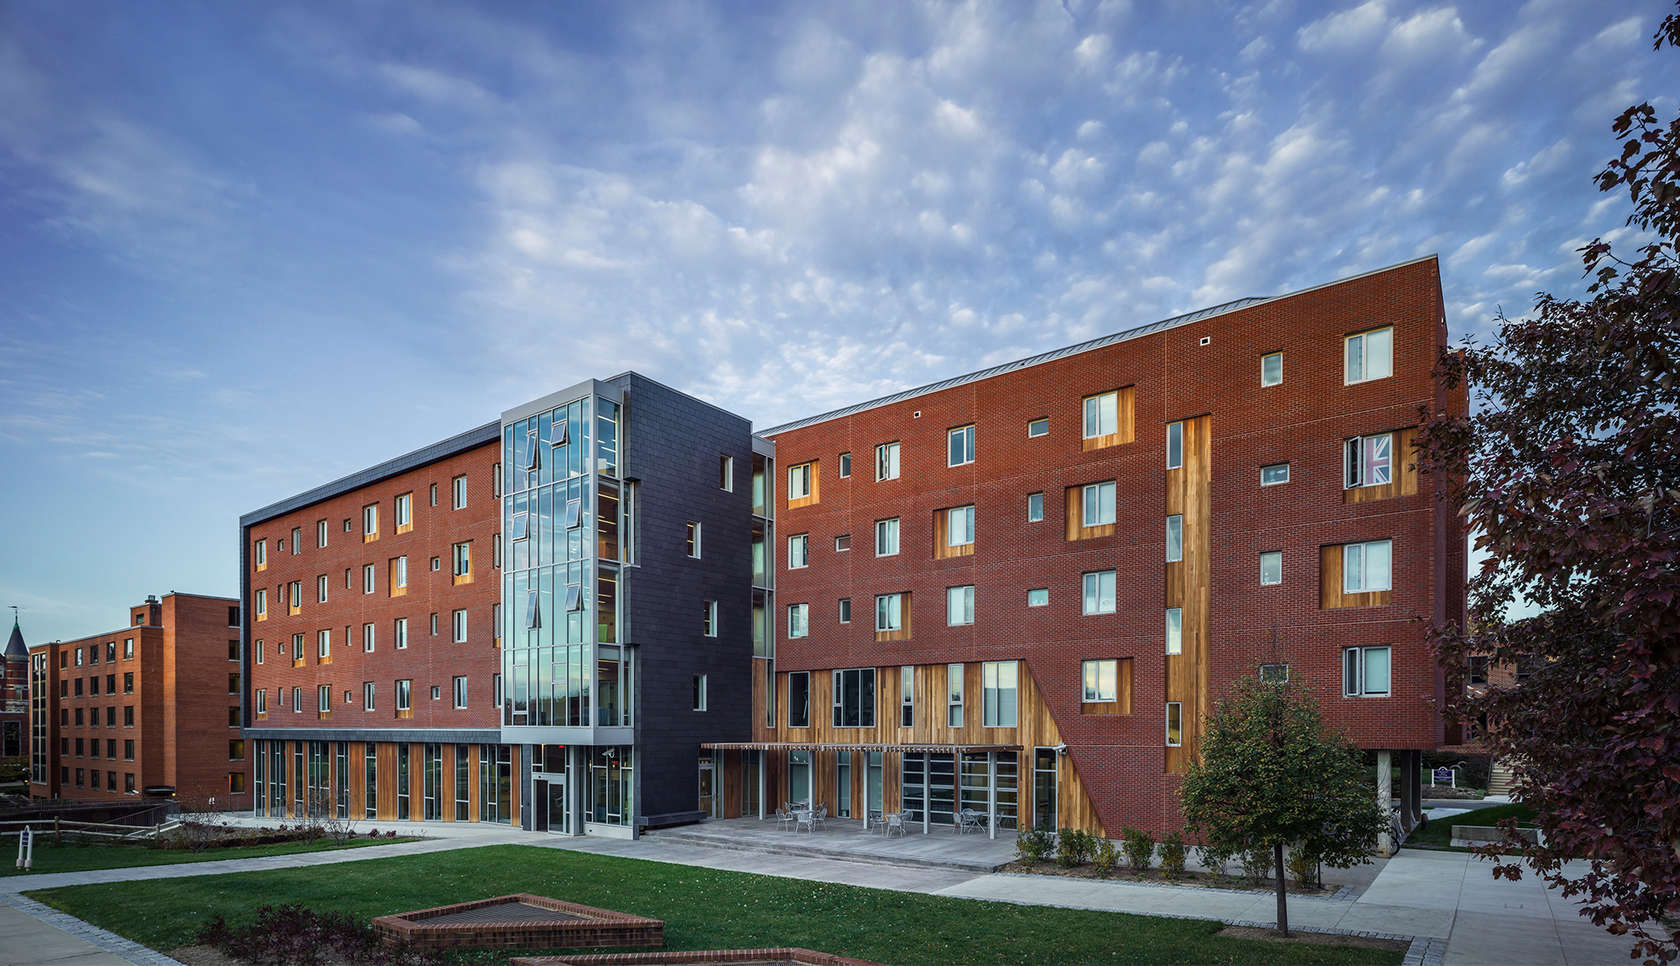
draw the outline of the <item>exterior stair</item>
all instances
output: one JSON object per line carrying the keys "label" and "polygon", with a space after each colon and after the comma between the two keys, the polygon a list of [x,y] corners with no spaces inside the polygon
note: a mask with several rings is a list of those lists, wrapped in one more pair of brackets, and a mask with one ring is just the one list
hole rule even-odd
{"label": "exterior stair", "polygon": [[1503,760],[1495,759],[1490,767],[1488,795],[1510,795],[1512,787],[1512,771]]}

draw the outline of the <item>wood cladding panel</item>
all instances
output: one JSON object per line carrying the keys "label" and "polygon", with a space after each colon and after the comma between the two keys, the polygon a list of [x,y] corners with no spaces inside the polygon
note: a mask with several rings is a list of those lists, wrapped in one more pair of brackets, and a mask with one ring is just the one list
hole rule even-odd
{"label": "wood cladding panel", "polygon": [[1391,448],[1393,483],[1343,489],[1343,504],[1355,504],[1379,501],[1397,496],[1414,495],[1418,492],[1418,476],[1415,428],[1406,428],[1393,432],[1394,440]]}
{"label": "wood cladding panel", "polygon": [[1083,491],[1085,484],[1067,487],[1065,494],[1065,502],[1066,540],[1070,542],[1094,537],[1113,536],[1116,527],[1112,524],[1085,526],[1083,520]]}
{"label": "wood cladding panel", "polygon": [[809,465],[810,469],[810,485],[809,496],[801,498],[789,498],[787,502],[788,509],[795,509],[820,503],[820,461],[811,461]]}
{"label": "wood cladding panel", "polygon": [[[1135,435],[1135,386],[1126,386],[1117,390],[1117,429],[1115,433],[1083,438],[1082,443],[1082,451],[1089,451],[1133,442]],[[1083,400],[1080,417],[1083,418]]]}
{"label": "wood cladding panel", "polygon": [[1182,773],[1198,751],[1208,709],[1211,666],[1210,622],[1211,590],[1211,418],[1204,415],[1183,421],[1183,466],[1166,471],[1165,515],[1182,515],[1183,560],[1166,564],[1164,576],[1165,607],[1182,607],[1181,654],[1165,656],[1165,694],[1161,712],[1164,732],[1165,704],[1180,703],[1181,746],[1165,748],[1164,763],[1169,772]]}
{"label": "wood cladding panel", "polygon": [[[901,595],[902,604],[901,613],[901,627],[897,630],[875,632],[875,641],[880,642],[889,642],[910,640],[912,633],[912,594],[904,591]],[[875,619],[872,613],[871,620]]]}
{"label": "wood cladding panel", "polygon": [[1325,545],[1320,549],[1320,608],[1328,609],[1390,605],[1392,598],[1392,590],[1354,593],[1348,593],[1343,591],[1343,545]]}
{"label": "wood cladding panel", "polygon": [[935,559],[945,559],[972,555],[974,551],[974,544],[971,539],[969,543],[953,546],[948,543],[948,533],[949,510],[954,508],[944,508],[934,511],[932,527],[933,538],[932,555]]}

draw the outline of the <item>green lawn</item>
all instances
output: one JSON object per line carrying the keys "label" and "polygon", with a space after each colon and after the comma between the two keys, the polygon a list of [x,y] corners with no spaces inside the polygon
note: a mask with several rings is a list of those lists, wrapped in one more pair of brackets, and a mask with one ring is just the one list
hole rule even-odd
{"label": "green lawn", "polygon": [[[1450,848],[1452,824],[1496,827],[1504,819],[1514,819],[1522,826],[1531,826],[1535,823],[1532,807],[1521,804],[1510,804],[1478,809],[1441,819],[1433,819],[1423,828],[1413,832],[1407,839],[1405,844],[1445,849]],[[1460,847],[1460,851],[1471,851]]]}
{"label": "green lawn", "polygon": [[358,838],[341,845],[331,840],[287,843],[235,848],[209,849],[198,854],[187,850],[162,849],[136,845],[53,843],[49,834],[37,838],[32,858],[32,870],[28,873],[16,868],[16,838],[5,839],[10,849],[0,859],[0,876],[39,874],[200,862],[310,852],[388,844],[411,840]]}
{"label": "green lawn", "polygon": [[[320,867],[42,890],[29,895],[54,907],[163,951],[188,944],[203,921],[218,912],[234,924],[247,922],[263,904],[296,903],[364,918],[514,892],[529,892],[663,919],[669,949],[800,946],[893,964],[924,963],[1400,963],[1401,952],[1273,943],[1216,937],[1221,924],[929,896],[522,846],[496,846],[439,853],[352,862]],[[477,962],[502,961],[503,955],[478,954]],[[1030,898],[1032,885],[1023,883],[1023,898]]]}

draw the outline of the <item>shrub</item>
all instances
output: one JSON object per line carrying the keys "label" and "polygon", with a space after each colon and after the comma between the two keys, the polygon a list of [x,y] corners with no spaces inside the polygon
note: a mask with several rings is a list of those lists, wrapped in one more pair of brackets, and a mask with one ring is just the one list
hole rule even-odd
{"label": "shrub", "polygon": [[1223,877],[1227,874],[1227,865],[1232,857],[1229,852],[1211,845],[1204,844],[1197,847],[1197,857],[1199,862],[1208,874]]}
{"label": "shrub", "polygon": [[1100,876],[1105,878],[1113,874],[1116,868],[1118,859],[1118,852],[1112,840],[1105,836],[1097,839],[1093,862],[1096,873]]}
{"label": "shrub", "polygon": [[1029,868],[1046,859],[1054,848],[1050,833],[1036,829],[1020,828],[1017,835],[1016,852],[1018,859]]}
{"label": "shrub", "polygon": [[1291,878],[1301,887],[1316,886],[1318,874],[1318,858],[1305,848],[1298,847],[1290,850],[1286,858],[1285,865]]}
{"label": "shrub", "polygon": [[267,966],[318,966],[330,960],[375,966],[440,966],[444,961],[440,953],[417,950],[411,946],[384,944],[371,927],[342,914],[321,914],[298,904],[278,907],[262,906],[251,924],[235,929],[218,914],[199,930],[195,943],[212,947],[236,960]]}
{"label": "shrub", "polygon": [[1148,832],[1128,828],[1123,831],[1123,848],[1129,866],[1132,870],[1140,872],[1149,869],[1152,863],[1155,845],[1154,837]]}
{"label": "shrub", "polygon": [[1186,847],[1181,834],[1176,830],[1166,835],[1161,842],[1160,853],[1163,871],[1168,878],[1176,878],[1184,874],[1186,862]]}
{"label": "shrub", "polygon": [[1266,884],[1272,873],[1272,855],[1270,851],[1263,849],[1251,849],[1242,853],[1241,859],[1244,876],[1252,883],[1258,886]]}
{"label": "shrub", "polygon": [[1065,868],[1071,868],[1088,861],[1092,853],[1093,844],[1092,837],[1082,830],[1070,828],[1062,828],[1057,834],[1057,862]]}

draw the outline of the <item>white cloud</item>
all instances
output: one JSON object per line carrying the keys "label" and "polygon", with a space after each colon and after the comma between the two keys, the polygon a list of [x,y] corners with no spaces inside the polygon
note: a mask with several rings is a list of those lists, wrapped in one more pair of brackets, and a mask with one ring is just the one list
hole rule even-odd
{"label": "white cloud", "polygon": [[1302,49],[1310,52],[1351,50],[1374,44],[1388,26],[1388,16],[1383,0],[1369,0],[1360,6],[1328,15],[1301,27],[1297,33],[1297,44]]}

